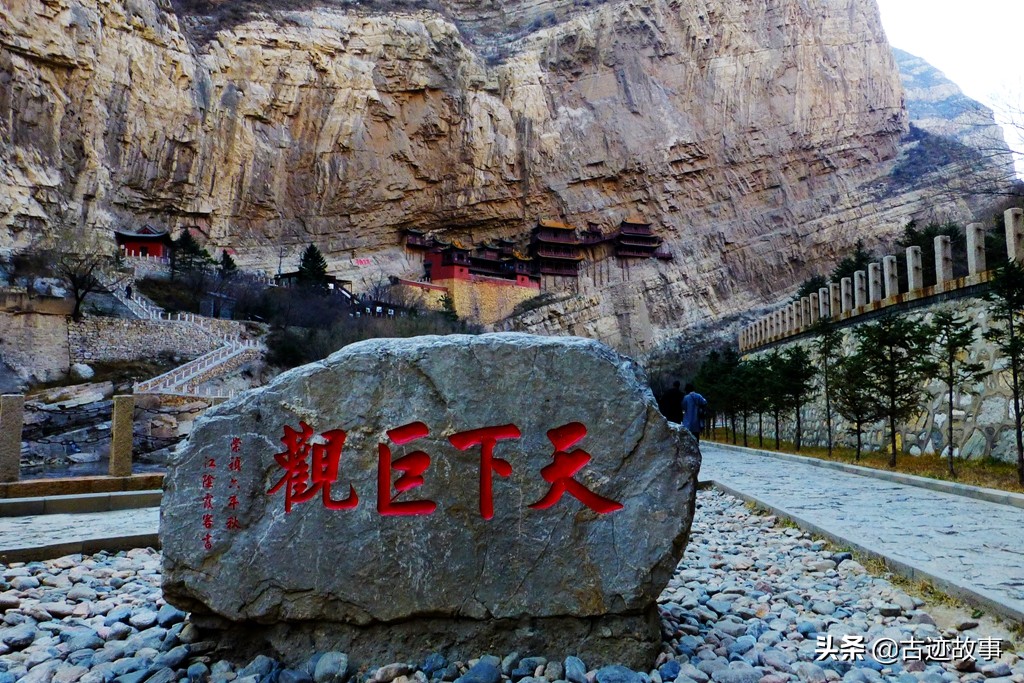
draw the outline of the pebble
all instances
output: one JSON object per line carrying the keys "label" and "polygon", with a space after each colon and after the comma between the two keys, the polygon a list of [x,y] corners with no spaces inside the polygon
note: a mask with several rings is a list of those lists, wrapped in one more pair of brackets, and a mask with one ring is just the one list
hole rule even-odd
{"label": "pebble", "polygon": [[955,620],[955,630],[940,632],[920,600],[871,575],[846,552],[835,553],[800,529],[775,527],[776,518],[753,514],[742,502],[714,490],[700,491],[690,539],[684,558],[659,600],[664,640],[661,653],[645,672],[614,665],[589,668],[584,660],[573,655],[548,660],[529,652],[488,654],[463,662],[448,661],[440,652],[427,655],[422,662],[351,662],[344,652],[318,653],[303,663],[286,665],[262,654],[247,662],[216,661],[209,654],[215,646],[188,621],[188,614],[164,602],[160,590],[160,553],[151,549],[69,556],[48,562],[0,564],[0,683],[255,683],[271,679],[283,683],[695,683],[1024,683],[1024,660],[1009,654],[983,661],[881,663],[866,656],[848,662],[818,655],[820,641],[841,645],[844,636],[859,636],[867,646],[881,639],[987,638],[973,619]]}

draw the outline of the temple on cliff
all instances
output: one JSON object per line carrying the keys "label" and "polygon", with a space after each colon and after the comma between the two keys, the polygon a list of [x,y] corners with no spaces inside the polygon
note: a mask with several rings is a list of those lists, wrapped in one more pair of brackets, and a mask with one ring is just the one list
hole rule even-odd
{"label": "temple on cliff", "polygon": [[456,241],[449,242],[420,230],[408,228],[403,231],[406,249],[423,252],[423,275],[419,281],[395,279],[396,286],[422,305],[435,310],[452,307],[459,316],[490,324],[510,315],[516,305],[539,294],[543,277],[579,277],[579,264],[585,259],[585,251],[603,245],[611,245],[615,257],[622,259],[648,258],[671,259],[671,254],[664,250],[662,238],[654,234],[651,223],[635,217],[628,217],[613,231],[605,234],[597,224],[590,223],[580,234],[572,224],[541,218],[529,235],[529,257],[522,256],[516,249],[516,239],[500,238],[481,245],[467,247]]}
{"label": "temple on cliff", "polygon": [[649,258],[672,259],[671,254],[661,249],[663,242],[662,238],[654,234],[650,224],[637,217],[629,217],[622,221],[615,237],[614,249],[616,257],[623,258]]}
{"label": "temple on cliff", "polygon": [[127,228],[114,230],[115,241],[119,250],[126,256],[165,258],[169,257],[172,244],[170,235],[166,229],[156,227],[147,224],[136,230]]}
{"label": "temple on cliff", "polygon": [[538,272],[542,275],[552,275],[576,277],[578,273],[578,266],[583,257],[580,252],[581,241],[576,234],[576,230],[572,225],[550,220],[541,220],[531,233],[530,251],[536,260]]}

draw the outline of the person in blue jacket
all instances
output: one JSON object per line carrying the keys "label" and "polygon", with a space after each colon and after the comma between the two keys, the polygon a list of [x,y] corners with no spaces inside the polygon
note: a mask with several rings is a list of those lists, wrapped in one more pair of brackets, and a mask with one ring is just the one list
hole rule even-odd
{"label": "person in blue jacket", "polygon": [[701,432],[704,426],[703,419],[707,401],[701,394],[697,393],[694,387],[691,383],[687,383],[684,389],[684,396],[682,400],[683,414],[684,412],[682,423],[699,441]]}

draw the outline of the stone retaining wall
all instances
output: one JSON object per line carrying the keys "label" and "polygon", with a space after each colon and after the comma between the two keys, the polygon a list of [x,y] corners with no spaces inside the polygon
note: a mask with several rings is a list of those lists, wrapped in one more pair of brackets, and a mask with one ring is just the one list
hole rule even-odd
{"label": "stone retaining wall", "polygon": [[[961,457],[991,457],[1006,461],[1016,461],[1015,430],[1012,397],[1009,388],[1010,374],[1005,360],[981,336],[989,327],[989,304],[982,299],[971,297],[952,303],[935,304],[906,313],[909,319],[930,323],[935,312],[951,306],[963,312],[979,326],[979,333],[966,355],[971,362],[980,362],[993,373],[982,382],[972,387],[974,395],[959,391],[954,401],[954,455]],[[947,435],[948,391],[941,381],[931,381],[927,386],[928,397],[922,413],[905,425],[897,425],[897,444],[905,452],[912,454],[947,454]],[[803,444],[824,446],[826,442],[825,408],[819,380],[818,396],[802,411]],[[889,443],[882,423],[869,426],[863,434],[865,450],[885,450]],[[848,432],[850,425],[833,411],[834,443],[855,446],[855,436]],[[795,425],[791,415],[780,427],[782,438],[792,441],[795,435]],[[795,345],[804,346],[816,359],[812,338],[805,338],[780,347],[784,350]],[[853,352],[853,326],[843,329],[845,353]],[[772,418],[766,413],[764,424],[766,441],[774,436]],[[754,434],[756,446],[757,415],[748,420],[748,434]]]}
{"label": "stone retaining wall", "polygon": [[16,313],[0,312],[0,361],[8,364],[22,380],[51,381],[63,377],[69,369],[69,340],[65,316],[36,313]]}
{"label": "stone retaining wall", "polygon": [[131,320],[112,318],[88,318],[81,321],[70,323],[68,334],[72,362],[115,361],[125,361],[146,358],[166,352],[185,358],[197,357],[221,345],[219,341],[201,328],[191,323],[144,320]]}

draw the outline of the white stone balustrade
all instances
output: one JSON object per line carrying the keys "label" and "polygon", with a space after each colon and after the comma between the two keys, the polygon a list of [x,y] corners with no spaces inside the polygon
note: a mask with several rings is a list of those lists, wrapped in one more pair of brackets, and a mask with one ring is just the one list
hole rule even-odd
{"label": "white stone balustrade", "polygon": [[[856,271],[852,277],[842,278],[840,282],[829,282],[817,292],[786,305],[756,322],[741,334],[742,349],[750,349],[804,331],[823,318],[839,319],[862,313],[862,307],[871,304],[889,305],[900,295],[898,261],[896,255],[885,255],[879,263],[869,263],[866,271]],[[971,223],[965,228],[968,275],[965,279],[954,278],[951,238],[947,235],[936,236],[933,243],[936,282],[934,287],[926,288],[923,277],[922,249],[917,246],[908,247],[906,251],[907,301],[965,286],[975,285],[986,281],[988,274],[985,246],[986,231],[983,223]],[[1010,260],[1024,260],[1024,210],[1014,208],[1004,212],[1005,239]]]}

